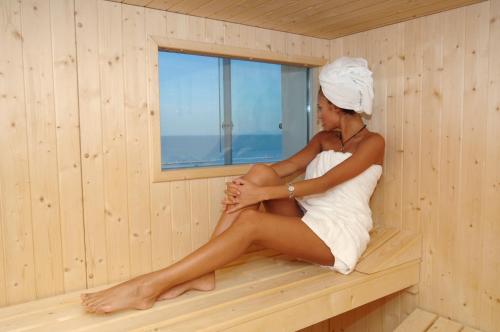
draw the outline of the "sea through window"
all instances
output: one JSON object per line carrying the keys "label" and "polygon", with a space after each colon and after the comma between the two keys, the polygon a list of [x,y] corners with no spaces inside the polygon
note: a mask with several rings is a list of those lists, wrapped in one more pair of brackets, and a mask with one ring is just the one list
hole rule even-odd
{"label": "sea through window", "polygon": [[281,64],[173,52],[160,50],[158,54],[160,105],[161,158],[162,170],[213,166],[275,162],[289,157],[304,147],[308,143],[310,114],[309,81],[310,74],[308,68]]}

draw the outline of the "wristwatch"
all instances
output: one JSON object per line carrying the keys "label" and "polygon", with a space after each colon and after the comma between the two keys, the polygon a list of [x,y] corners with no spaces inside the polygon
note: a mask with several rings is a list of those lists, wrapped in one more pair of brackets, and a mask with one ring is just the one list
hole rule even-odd
{"label": "wristwatch", "polygon": [[288,183],[288,196],[290,199],[294,197],[294,193],[295,189],[294,185],[293,185],[290,183]]}

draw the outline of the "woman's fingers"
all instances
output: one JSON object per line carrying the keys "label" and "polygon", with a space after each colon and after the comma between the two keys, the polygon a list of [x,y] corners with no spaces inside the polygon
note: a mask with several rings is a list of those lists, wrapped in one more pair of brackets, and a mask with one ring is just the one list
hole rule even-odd
{"label": "woman's fingers", "polygon": [[224,191],[226,195],[231,195],[235,196],[240,194],[240,191],[234,188],[229,188]]}
{"label": "woman's fingers", "polygon": [[233,198],[226,198],[220,202],[222,203],[220,204],[236,204],[238,203],[237,199]]}

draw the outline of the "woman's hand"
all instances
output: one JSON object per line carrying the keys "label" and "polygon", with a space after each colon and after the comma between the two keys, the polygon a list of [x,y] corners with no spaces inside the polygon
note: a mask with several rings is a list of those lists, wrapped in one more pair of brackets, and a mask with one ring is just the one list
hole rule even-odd
{"label": "woman's hand", "polygon": [[224,199],[220,202],[223,206],[223,211],[227,212],[229,206],[231,205],[231,206],[236,204],[236,198],[240,193],[238,189],[236,189],[233,183],[234,179],[230,182],[226,182],[226,190],[224,191],[225,195]]}
{"label": "woman's hand", "polygon": [[228,185],[228,190],[231,195],[234,195],[231,201],[231,207],[225,212],[231,213],[235,212],[245,207],[262,201],[262,187],[256,185],[242,178],[238,178],[233,180],[231,184]]}

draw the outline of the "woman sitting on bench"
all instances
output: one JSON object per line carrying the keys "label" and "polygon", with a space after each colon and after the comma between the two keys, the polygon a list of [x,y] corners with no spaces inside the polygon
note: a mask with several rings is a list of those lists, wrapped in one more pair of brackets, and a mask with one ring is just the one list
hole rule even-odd
{"label": "woman sitting on bench", "polygon": [[[82,294],[82,304],[88,312],[107,313],[127,308],[144,309],[152,307],[156,301],[175,297],[190,289],[211,290],[215,287],[215,270],[234,260],[246,252],[264,248],[270,248],[291,257],[323,266],[347,274],[353,271],[358,259],[366,248],[372,226],[371,213],[368,203],[382,172],[382,165],[384,158],[384,140],[382,136],[367,129],[359,113],[371,114],[373,97],[372,74],[365,59],[342,57],[322,68],[319,78],[321,88],[318,97],[318,117],[324,130],[315,135],[303,149],[289,158],[271,165],[256,164],[243,176],[232,181],[227,186],[224,210],[209,242],[177,262],[167,267],[132,279],[100,292]],[[284,177],[305,169],[305,180],[294,183],[285,183]],[[266,212],[258,212],[260,201],[264,204]]]}

